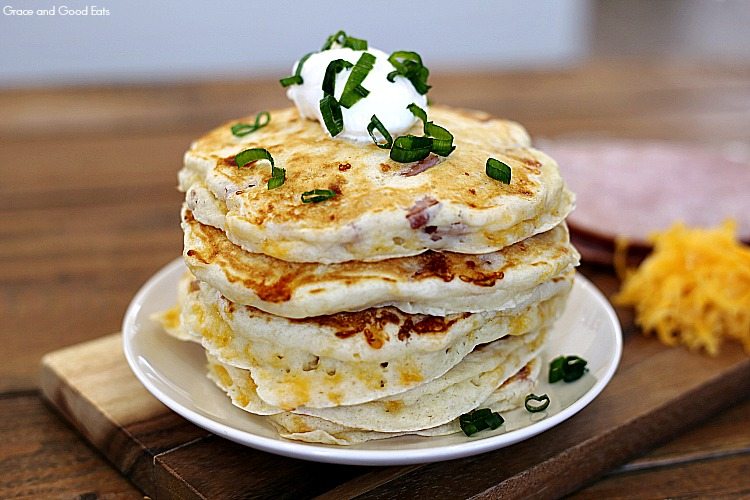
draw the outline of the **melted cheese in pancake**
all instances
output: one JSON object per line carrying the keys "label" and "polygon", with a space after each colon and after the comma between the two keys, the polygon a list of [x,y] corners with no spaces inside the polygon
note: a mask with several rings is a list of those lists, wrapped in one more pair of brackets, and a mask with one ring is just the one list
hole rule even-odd
{"label": "melted cheese in pancake", "polygon": [[[271,412],[253,390],[250,372],[224,364],[208,354],[209,368],[212,380],[231,397],[233,404],[250,413],[279,416],[272,421],[287,424],[287,432],[311,432],[324,429],[328,432],[367,431],[391,437],[405,433],[415,433],[431,435],[449,434],[460,430],[456,421],[457,417],[482,405],[504,411],[522,404],[523,398],[533,386],[538,376],[541,364],[537,358],[546,332],[532,332],[521,338],[493,342],[472,353],[460,364],[438,379],[398,396],[351,406],[315,410],[302,408],[286,413],[278,409]],[[289,420],[292,414],[303,418]],[[377,439],[376,434],[369,439]]]}
{"label": "melted cheese in pancake", "polygon": [[[341,425],[321,418],[289,412],[273,414],[269,419],[282,437],[307,442],[342,445],[348,445],[410,434],[424,437],[447,435],[462,432],[457,419],[439,426],[411,432],[379,432]],[[523,406],[526,395],[533,391],[541,369],[541,362],[539,358],[535,358],[493,392],[488,399],[478,406],[502,413]]]}
{"label": "melted cheese in pancake", "polygon": [[[314,409],[362,403],[417,388],[438,377],[455,366],[478,345],[507,336],[518,336],[551,324],[563,309],[572,277],[568,277],[549,299],[505,314],[499,313],[460,314],[443,318],[405,314],[393,308],[372,309],[360,312],[296,320],[275,316],[247,306],[237,306],[206,285],[183,295],[181,323],[188,335],[199,338],[208,352],[226,364],[250,370],[259,395],[267,403],[285,409],[293,409],[303,405]],[[182,287],[192,287],[189,279],[182,282]]]}
{"label": "melted cheese in pancake", "polygon": [[[353,260],[372,261],[418,254],[430,249],[469,253],[489,253],[558,225],[573,207],[573,198],[561,179],[555,161],[530,147],[528,136],[520,125],[481,114],[435,106],[428,111],[430,119],[452,131],[457,150],[434,166],[395,163],[374,144],[363,145],[330,139],[317,122],[305,120],[292,108],[273,112],[270,125],[239,140],[232,135],[228,123],[195,142],[185,156],[185,165],[180,174],[180,186],[185,191],[202,182],[227,210],[223,217],[214,212],[211,219],[195,206],[196,218],[224,229],[229,239],[251,252],[262,253],[287,261],[332,263]],[[265,148],[273,155],[277,167],[286,168],[286,183],[274,191],[265,188],[271,172],[266,161],[238,168],[233,156],[249,147]],[[509,186],[486,176],[485,161],[491,156],[509,164],[513,173]],[[302,204],[300,194],[315,189],[330,189],[337,195],[322,203]],[[420,135],[419,125],[410,132]]]}

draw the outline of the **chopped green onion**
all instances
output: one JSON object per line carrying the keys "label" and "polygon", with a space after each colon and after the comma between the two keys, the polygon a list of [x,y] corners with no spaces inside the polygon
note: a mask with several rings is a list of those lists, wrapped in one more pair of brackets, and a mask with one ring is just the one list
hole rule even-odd
{"label": "chopped green onion", "polygon": [[411,51],[394,51],[389,57],[389,62],[398,70],[402,69],[409,64],[413,64],[421,66],[423,65],[421,57],[418,53]]}
{"label": "chopped green onion", "polygon": [[368,42],[365,40],[347,36],[347,37],[344,43],[344,47],[349,48],[356,51],[363,51],[368,49]]}
{"label": "chopped green onion", "polygon": [[304,203],[317,203],[333,198],[336,194],[334,191],[326,189],[315,189],[310,191],[304,192],[301,196],[301,201]]}
{"label": "chopped green onion", "polygon": [[267,185],[267,189],[270,190],[275,189],[283,185],[285,181],[285,176],[286,172],[285,169],[272,166],[272,173],[271,177],[268,181]]}
{"label": "chopped green onion", "polygon": [[336,75],[345,69],[353,67],[352,63],[342,59],[336,59],[329,62],[325,72],[322,84],[322,89],[324,94],[330,95],[334,95]]}
{"label": "chopped green onion", "polygon": [[453,144],[453,135],[446,129],[431,122],[426,122],[424,130],[426,135],[433,137],[433,143],[432,152],[444,157],[448,156],[455,150],[455,146]]}
{"label": "chopped green onion", "polygon": [[425,135],[433,138],[433,143],[431,149],[432,152],[445,157],[451,154],[455,148],[453,144],[453,135],[446,129],[435,124],[431,121],[427,121],[427,115],[426,111],[414,103],[410,103],[407,107],[412,114],[422,121]]}
{"label": "chopped green onion", "polygon": [[499,413],[493,412],[485,418],[485,421],[491,430],[496,429],[504,423],[503,417],[499,415]]}
{"label": "chopped green onion", "polygon": [[343,129],[343,117],[341,108],[337,100],[330,94],[326,94],[321,100],[319,104],[322,116],[327,129],[331,136],[334,137],[340,133]]}
{"label": "chopped green onion", "polygon": [[335,43],[345,48],[350,48],[356,51],[368,49],[368,42],[365,40],[347,36],[343,30],[341,30],[336,33],[328,37],[320,50],[323,51],[331,49],[334,43]]}
{"label": "chopped green onion", "polygon": [[324,44],[321,49],[321,51],[330,50],[334,43],[339,43],[337,44],[343,45],[343,41],[346,37],[346,33],[342,30],[339,31],[332,35],[327,38]]}
{"label": "chopped green onion", "polygon": [[421,160],[427,157],[431,151],[433,144],[433,139],[426,137],[418,137],[413,135],[399,136],[393,143],[390,153],[390,158],[395,161],[402,163],[407,163]]}
{"label": "chopped green onion", "polygon": [[459,417],[459,424],[463,432],[468,436],[470,436],[478,432],[489,428],[493,430],[497,428],[504,423],[503,417],[487,408],[476,409],[464,414]]}
{"label": "chopped green onion", "polygon": [[287,87],[294,84],[299,85],[303,84],[303,78],[301,77],[301,73],[303,65],[306,61],[313,53],[312,51],[311,53],[305,54],[299,61],[296,66],[294,75],[284,78],[280,80],[281,85],[286,88]]}
{"label": "chopped green onion", "polygon": [[425,110],[420,107],[415,103],[412,103],[407,106],[407,108],[412,114],[418,118],[423,122],[423,127],[427,122],[427,114]]}
{"label": "chopped green onion", "polygon": [[339,101],[342,106],[348,109],[355,104],[362,98],[369,94],[369,90],[365,89],[361,84],[372,69],[376,59],[372,54],[365,52],[361,56],[353,68],[345,85],[343,92]]}
{"label": "chopped green onion", "polygon": [[[393,143],[393,139],[389,132],[379,119],[374,114],[371,118],[370,124],[368,125],[367,130],[370,136],[377,147],[383,149],[391,149]],[[375,130],[379,131],[383,137],[386,142],[383,144],[379,143],[374,133]]]}
{"label": "chopped green onion", "polygon": [[563,367],[565,360],[564,356],[559,356],[553,360],[550,364],[549,373],[548,379],[549,383],[554,383],[559,381],[563,379]]}
{"label": "chopped green onion", "polygon": [[550,383],[554,383],[560,380],[567,382],[572,382],[581,378],[588,369],[586,367],[587,361],[577,356],[559,356],[550,363],[549,375],[548,379]]}
{"label": "chopped green onion", "polygon": [[511,178],[511,168],[506,164],[494,158],[488,158],[486,165],[486,175],[505,184],[510,184]]}
{"label": "chopped green onion", "polygon": [[480,429],[478,429],[476,425],[470,422],[464,422],[460,421],[460,426],[462,430],[465,434],[466,436],[470,436],[480,431]]}
{"label": "chopped green onion", "polygon": [[280,84],[285,88],[292,85],[300,85],[304,82],[303,81],[302,77],[298,75],[291,75],[293,76],[286,77],[279,80]]}
{"label": "chopped green onion", "polygon": [[427,82],[429,71],[422,63],[422,59],[416,52],[402,51],[397,51],[392,53],[388,60],[394,66],[395,70],[387,75],[388,81],[393,82],[396,76],[403,76],[410,80],[417,91],[422,95],[426,94],[431,87]]}
{"label": "chopped green onion", "polygon": [[577,356],[568,356],[565,360],[563,371],[563,378],[564,382],[572,382],[581,378],[588,369],[586,367],[587,361]]}
{"label": "chopped green onion", "polygon": [[274,166],[274,161],[272,156],[266,149],[260,148],[250,148],[242,151],[235,156],[235,162],[238,167],[243,167],[252,162],[259,160],[268,160],[273,168]]}
{"label": "chopped green onion", "polygon": [[243,137],[255,131],[268,125],[271,119],[270,113],[266,111],[262,111],[256,115],[254,124],[243,123],[239,123],[232,126],[231,129],[232,134],[237,137]]}
{"label": "chopped green onion", "polygon": [[491,413],[491,410],[487,408],[478,408],[467,413],[461,415],[459,418],[460,421],[469,421],[483,417]]}
{"label": "chopped green onion", "polygon": [[[540,396],[534,394],[530,394],[526,396],[524,405],[526,410],[533,413],[544,411],[548,407],[550,403],[550,399],[546,393]],[[532,401],[537,402],[532,404]]]}
{"label": "chopped green onion", "polygon": [[259,160],[266,160],[270,162],[271,166],[271,177],[269,180],[267,185],[269,190],[277,188],[284,184],[285,180],[285,169],[275,167],[274,161],[272,155],[266,149],[260,148],[251,148],[240,152],[235,157],[235,162],[239,168]]}

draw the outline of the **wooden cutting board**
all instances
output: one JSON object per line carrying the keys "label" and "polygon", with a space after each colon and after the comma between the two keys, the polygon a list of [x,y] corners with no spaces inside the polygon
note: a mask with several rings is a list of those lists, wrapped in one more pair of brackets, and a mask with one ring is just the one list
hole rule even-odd
{"label": "wooden cutting board", "polygon": [[530,440],[483,455],[434,464],[391,467],[365,467],[319,464],[267,454],[218,438],[184,420],[157,401],[139,383],[126,364],[121,348],[121,335],[117,334],[50,353],[43,358],[42,389],[47,400],[125,475],[146,494],[153,498],[325,497],[329,498],[456,497],[554,497],[570,492],[608,470],[687,429],[730,404],[745,398],[750,391],[750,358],[736,345],[726,345],[719,357],[711,358],[661,346],[657,341],[634,334],[626,318],[623,361],[611,383],[594,402],[570,420]]}

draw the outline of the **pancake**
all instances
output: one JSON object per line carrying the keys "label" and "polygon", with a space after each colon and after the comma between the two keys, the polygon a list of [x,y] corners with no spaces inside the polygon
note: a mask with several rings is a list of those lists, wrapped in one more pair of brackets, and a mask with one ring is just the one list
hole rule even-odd
{"label": "pancake", "polygon": [[508,336],[477,348],[450,370],[440,377],[403,393],[358,405],[317,409],[304,407],[296,409],[295,413],[318,417],[347,427],[357,427],[380,432],[411,432],[444,424],[482,404],[501,384],[524,366],[539,353],[546,338],[546,330],[530,332],[520,336]]}
{"label": "pancake", "polygon": [[[573,196],[565,186],[555,162],[543,153],[529,147],[529,138],[522,126],[482,114],[435,106],[428,109],[430,119],[452,131],[457,149],[447,158],[440,158],[437,165],[396,163],[371,142],[364,145],[330,138],[317,122],[302,119],[295,108],[274,111],[269,125],[239,140],[231,134],[229,124],[219,127],[191,145],[180,173],[180,188],[188,193],[187,202],[197,220],[224,230],[229,239],[246,250],[293,262],[338,263],[352,260],[374,261],[420,254],[428,249],[477,254],[492,252],[558,225],[573,208]],[[238,152],[251,147],[266,148],[274,157],[276,166],[286,169],[286,183],[278,189],[269,190],[265,187],[271,173],[266,161],[238,169],[233,159]],[[512,180],[509,186],[486,176],[485,163],[490,156],[506,163],[512,168]],[[302,204],[300,194],[315,189],[330,189],[337,195],[322,203]],[[415,125],[411,132],[421,136],[421,125]]]}
{"label": "pancake", "polygon": [[181,324],[191,338],[200,341],[209,353],[224,363],[251,371],[260,397],[270,404],[287,410],[299,407],[320,408],[357,404],[404,392],[438,378],[463,360],[477,345],[494,341],[505,336],[517,336],[550,325],[563,309],[572,280],[571,275],[560,281],[553,294],[542,301],[508,313],[465,313],[444,317],[405,314],[392,307],[299,320],[294,320],[272,315],[251,307],[236,306],[206,284],[198,284],[187,277],[182,283]]}
{"label": "pancake", "polygon": [[[518,337],[508,337],[482,346],[471,353],[459,364],[442,376],[402,394],[360,404],[321,409],[297,408],[292,413],[319,419],[348,428],[386,433],[416,432],[446,424],[490,399],[500,404],[506,400],[493,394],[506,382],[536,357],[547,335],[546,330],[541,330]],[[242,370],[222,363],[209,355],[208,359],[210,378],[229,394],[234,404],[251,413],[277,415],[282,411],[269,412],[266,404],[253,390],[252,377],[247,370]]]}
{"label": "pancake", "polygon": [[184,258],[191,272],[200,280],[209,284],[237,304],[249,305],[270,313],[292,318],[327,315],[343,311],[357,311],[372,307],[393,306],[405,312],[417,314],[444,315],[462,312],[477,312],[509,310],[539,300],[540,286],[570,272],[578,262],[578,254],[570,244],[567,229],[564,224],[498,251],[478,256],[446,252],[429,251],[416,256],[365,263],[356,261],[336,264],[291,263],[261,254],[250,253],[231,243],[220,230],[196,221],[189,209],[183,208]]}
{"label": "pancake", "polygon": [[[457,419],[435,427],[409,432],[379,432],[344,426],[319,418],[287,412],[271,415],[269,419],[281,436],[290,439],[308,442],[338,445],[348,445],[406,435],[413,435],[426,437],[446,435],[462,432]],[[538,378],[541,366],[540,358],[535,358],[517,373],[506,381],[489,396],[480,406],[496,412],[504,412],[523,406],[526,395],[532,392]]]}

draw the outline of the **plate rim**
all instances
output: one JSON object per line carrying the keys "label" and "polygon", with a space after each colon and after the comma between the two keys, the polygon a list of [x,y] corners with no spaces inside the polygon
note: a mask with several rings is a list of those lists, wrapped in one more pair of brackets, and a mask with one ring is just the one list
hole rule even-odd
{"label": "plate rim", "polygon": [[593,298],[596,305],[604,311],[612,331],[615,349],[607,363],[605,372],[580,398],[554,415],[522,428],[465,442],[432,447],[418,448],[373,450],[317,443],[309,443],[262,436],[248,431],[235,428],[207,417],[181,404],[163,391],[140,369],[130,339],[136,335],[135,322],[147,296],[155,286],[181,267],[186,268],[182,257],[178,257],[160,269],[142,285],[131,301],[123,318],[122,329],[123,352],[131,371],[150,394],[173,411],[194,424],[216,435],[245,446],[283,456],[317,462],[352,465],[384,466],[417,464],[450,460],[479,454],[512,445],[546,431],[574,416],[589,404],[602,392],[618,368],[622,355],[623,343],[621,326],[614,309],[598,288],[585,277],[576,272],[574,286],[580,286]]}

